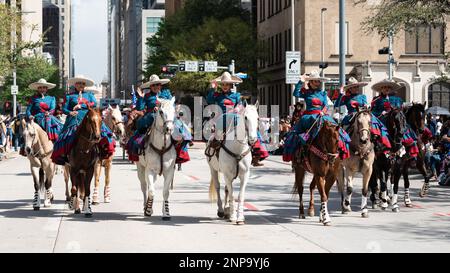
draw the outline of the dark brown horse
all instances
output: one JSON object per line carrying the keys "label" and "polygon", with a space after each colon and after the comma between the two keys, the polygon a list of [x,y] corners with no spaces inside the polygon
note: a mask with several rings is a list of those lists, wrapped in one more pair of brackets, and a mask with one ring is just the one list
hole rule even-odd
{"label": "dark brown horse", "polygon": [[[417,143],[419,150],[419,154],[417,158],[416,167],[423,176],[425,182],[422,187],[420,194],[420,197],[423,197],[427,195],[429,190],[429,181],[430,177],[427,172],[425,161],[425,151],[424,147],[425,145],[422,141],[421,135],[424,133],[425,127],[425,121],[426,115],[425,110],[426,106],[426,102],[423,104],[417,103],[413,103],[413,105],[405,109],[405,114],[407,123],[409,124],[411,128],[417,136]],[[407,174],[406,177],[404,175],[404,179],[408,179]]]}
{"label": "dark brown horse", "polygon": [[304,179],[306,171],[311,172],[314,176],[310,186],[310,202],[308,212],[309,216],[314,216],[314,190],[317,185],[321,197],[320,222],[327,226],[331,224],[331,220],[329,215],[327,206],[329,191],[337,179],[341,162],[338,151],[339,131],[339,127],[325,121],[317,136],[310,144],[303,148],[305,152],[299,150],[294,157],[295,181],[293,192],[298,193],[300,200],[300,207],[299,218],[305,219],[303,200]]}
{"label": "dark brown horse", "polygon": [[90,193],[91,183],[94,173],[95,166],[99,158],[99,154],[98,145],[101,139],[101,132],[102,118],[100,112],[90,108],[88,112],[79,126],[76,133],[76,140],[72,149],[69,155],[70,175],[72,184],[71,195],[71,203],[75,210],[76,215],[81,212],[79,206],[79,198],[83,200],[83,211],[86,217],[92,217],[91,202]]}

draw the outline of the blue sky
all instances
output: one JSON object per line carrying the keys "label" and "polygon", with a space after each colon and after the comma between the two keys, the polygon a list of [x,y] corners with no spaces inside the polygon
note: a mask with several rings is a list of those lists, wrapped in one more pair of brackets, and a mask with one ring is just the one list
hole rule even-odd
{"label": "blue sky", "polygon": [[107,0],[73,0],[73,38],[75,65],[75,74],[82,74],[92,79],[99,84],[107,74]]}

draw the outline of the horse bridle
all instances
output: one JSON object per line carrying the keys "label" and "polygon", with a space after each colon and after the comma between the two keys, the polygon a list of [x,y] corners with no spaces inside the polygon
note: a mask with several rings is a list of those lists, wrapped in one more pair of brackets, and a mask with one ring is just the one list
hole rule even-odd
{"label": "horse bridle", "polygon": [[[165,130],[159,130],[156,126],[156,119],[153,125],[153,129],[154,129],[164,135],[164,144],[162,148],[163,149],[159,149],[154,146],[153,143],[149,142],[150,147],[159,155],[160,159],[160,171],[159,176],[161,176],[163,172],[163,157],[173,146],[173,142],[171,141],[169,146],[167,148],[166,145],[167,145],[166,140],[166,136],[170,133]],[[163,128],[166,128],[166,125],[172,123],[173,125],[174,121],[175,120],[165,120],[164,116],[162,111],[158,113],[160,114],[160,115],[163,120]],[[152,131],[151,129],[150,132]]]}
{"label": "horse bridle", "polygon": [[[47,154],[42,154],[42,146],[40,143],[40,141],[38,141],[34,144],[33,144],[31,148],[32,148],[30,155],[30,156],[35,157],[39,159],[42,159],[48,156],[52,151]],[[34,127],[33,129],[35,130],[34,135],[32,141],[32,143],[34,143],[36,139],[37,135],[36,129]],[[39,150],[37,151],[35,151],[34,147],[37,145],[39,148]]]}

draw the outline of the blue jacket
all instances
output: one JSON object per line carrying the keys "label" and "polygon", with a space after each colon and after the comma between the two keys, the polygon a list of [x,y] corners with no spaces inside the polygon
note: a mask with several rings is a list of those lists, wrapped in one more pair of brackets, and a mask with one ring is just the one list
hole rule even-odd
{"label": "blue jacket", "polygon": [[209,91],[206,99],[208,104],[216,104],[220,106],[224,114],[227,113],[227,107],[229,111],[229,108],[233,109],[240,104],[240,93],[237,92],[235,93],[230,92],[225,94],[226,93],[220,93],[215,91],[214,89],[210,89]]}

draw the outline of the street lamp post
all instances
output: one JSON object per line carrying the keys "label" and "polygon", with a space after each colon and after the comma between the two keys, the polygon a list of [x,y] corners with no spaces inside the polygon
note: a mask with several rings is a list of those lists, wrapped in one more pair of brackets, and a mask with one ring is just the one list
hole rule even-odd
{"label": "street lamp post", "polygon": [[[325,70],[324,63],[324,18],[323,16],[325,11],[327,11],[327,8],[322,8],[321,11],[321,63],[322,67],[321,72],[321,77],[324,77],[324,68]],[[322,90],[325,90],[325,82],[322,81]]]}
{"label": "street lamp post", "polygon": [[[295,51],[295,0],[291,0],[291,51]],[[296,99],[294,95],[295,85],[291,85],[291,99],[292,105],[295,105],[296,101]]]}
{"label": "street lamp post", "polygon": [[[15,52],[16,50],[16,22],[15,18],[16,0],[11,0],[11,1],[10,5],[14,12],[11,35],[11,47],[14,58],[13,61],[13,86],[17,86],[16,65],[16,61],[17,55],[16,57],[17,52]],[[16,93],[13,93],[13,116],[16,117],[17,113],[17,97]]]}

